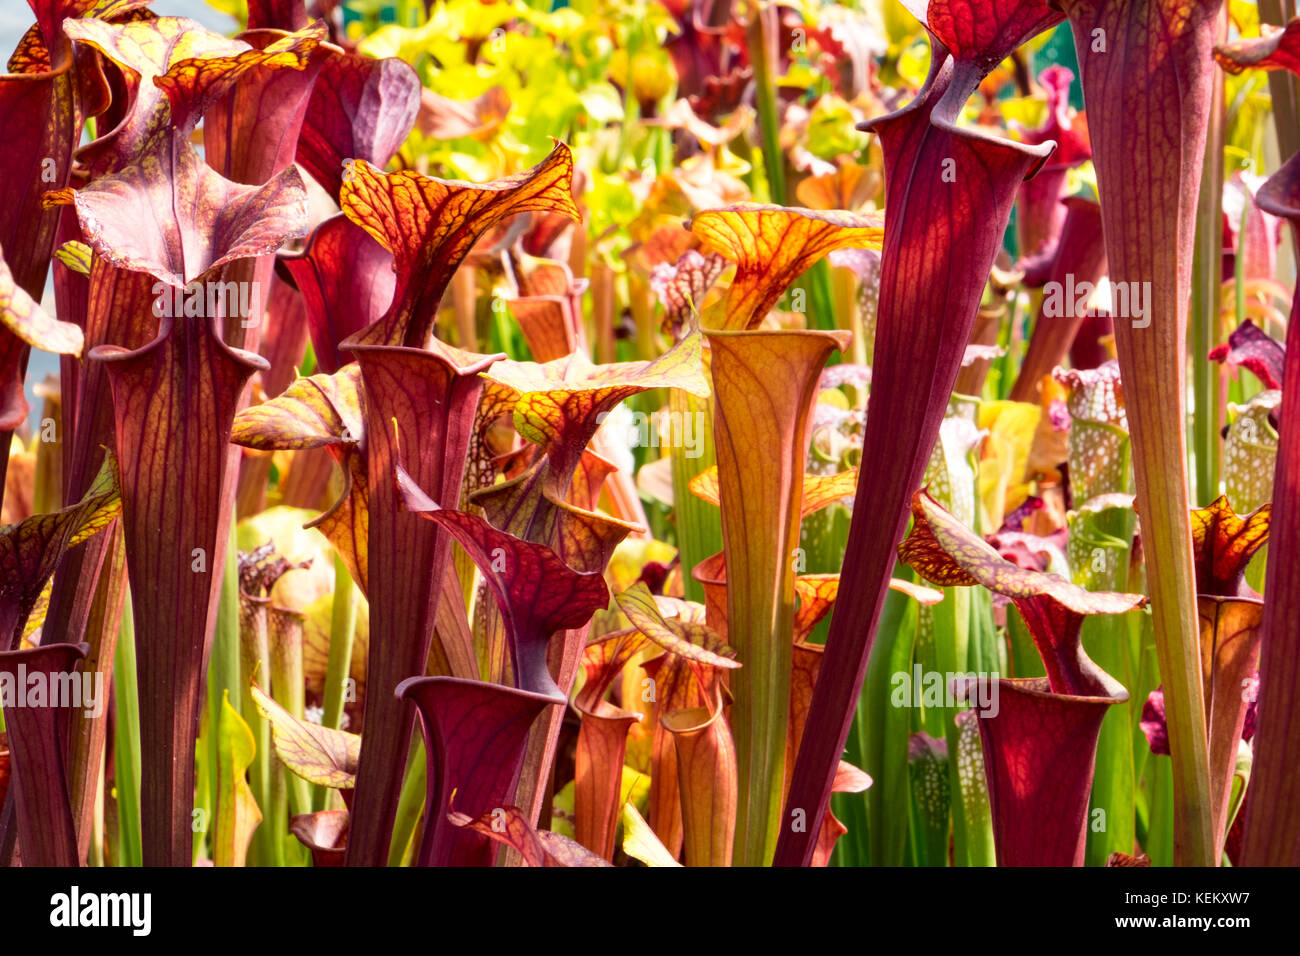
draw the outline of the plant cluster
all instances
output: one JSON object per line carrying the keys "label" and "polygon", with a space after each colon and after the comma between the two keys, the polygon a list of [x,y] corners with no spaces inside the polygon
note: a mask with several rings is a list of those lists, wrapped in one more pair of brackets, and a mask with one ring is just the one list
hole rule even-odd
{"label": "plant cluster", "polygon": [[[1270,27],[1282,8],[1216,0],[817,0],[396,3],[212,0],[240,24],[234,39],[136,0],[29,0],[35,19],[0,75],[0,709],[0,863],[25,866],[1238,865],[1300,863],[1294,707],[1300,688],[1300,397],[1289,284],[1300,204],[1299,21]],[[34,382],[31,349],[58,354],[58,377]]]}

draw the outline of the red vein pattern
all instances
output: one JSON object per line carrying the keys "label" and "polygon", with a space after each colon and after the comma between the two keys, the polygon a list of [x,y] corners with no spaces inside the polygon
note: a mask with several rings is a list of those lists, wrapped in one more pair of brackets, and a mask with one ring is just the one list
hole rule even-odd
{"label": "red vein pattern", "polygon": [[215,318],[200,322],[164,320],[158,338],[133,352],[113,345],[96,348],[89,357],[104,364],[112,386],[117,452],[122,471],[123,524],[129,578],[133,582],[136,637],[142,650],[138,657],[142,767],[141,809],[145,865],[191,865],[194,774],[194,748],[199,729],[202,672],[212,631],[225,543],[221,508],[231,429],[240,394],[252,373],[269,367],[260,357],[225,346],[213,326]]}
{"label": "red vein pattern", "polygon": [[[500,357],[459,352],[433,341],[430,351],[412,348],[363,346],[351,348],[360,363],[365,414],[365,450],[369,485],[366,582],[371,615],[363,741],[348,854],[348,865],[385,865],[412,728],[412,713],[392,696],[403,679],[424,673],[434,641],[434,625],[443,576],[450,557],[451,537],[404,508],[396,482],[400,464],[419,488],[431,490],[434,501],[442,505],[458,504],[472,427],[483,384],[479,374]],[[439,645],[448,673],[461,677],[474,677],[473,653]]]}

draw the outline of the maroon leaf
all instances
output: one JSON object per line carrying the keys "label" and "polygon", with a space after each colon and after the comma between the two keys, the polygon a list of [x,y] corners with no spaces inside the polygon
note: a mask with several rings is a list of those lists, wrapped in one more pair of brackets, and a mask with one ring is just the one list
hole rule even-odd
{"label": "maroon leaf", "polygon": [[290,820],[290,832],[311,851],[314,867],[339,867],[343,865],[347,839],[349,813],[345,810],[327,810],[297,815]]}
{"label": "maroon leaf", "polygon": [[483,574],[498,603],[510,639],[515,678],[521,688],[540,694],[564,697],[547,667],[547,648],[552,636],[560,630],[582,627],[596,610],[609,605],[609,593],[600,572],[578,572],[567,565],[547,546],[523,540],[492,527],[485,519],[470,513],[444,509],[427,497],[400,466],[397,471],[398,486],[407,508],[445,528],[461,544]]}
{"label": "maroon leaf", "polygon": [[[66,501],[83,496],[101,468],[106,452],[114,443],[114,416],[111,389],[104,364],[87,360],[76,366],[77,375],[64,378],[65,433],[70,436],[65,450],[64,491]],[[85,302],[85,352],[88,356],[96,347],[113,344],[132,349],[143,347],[155,337],[157,322],[151,308],[157,298],[153,291],[156,281],[147,274],[119,269],[99,257],[93,257]],[[86,632],[105,554],[114,538],[106,534],[70,551],[55,574],[41,642],[62,641],[77,643],[84,639],[95,645],[94,635]],[[75,223],[75,210],[67,209]],[[119,576],[124,582],[124,569],[119,569]],[[116,624],[107,629],[115,633]]]}
{"label": "maroon leaf", "polygon": [[[73,155],[87,117],[103,112],[108,102],[108,88],[94,52],[73,47],[64,36],[61,24],[65,16],[79,16],[89,4],[72,0],[39,0],[31,5],[39,22],[21,40],[7,67],[12,72],[0,75],[0,181],[6,184],[5,202],[0,203],[0,248],[14,284],[35,301],[42,297],[60,213],[43,205],[44,192],[67,186]],[[0,488],[4,483],[9,458],[12,423],[22,413],[21,381],[26,372],[27,340],[0,321]]]}
{"label": "maroon leaf", "polygon": [[456,827],[448,821],[454,791],[456,808],[463,808],[476,816],[490,814],[508,804],[517,779],[531,724],[549,705],[564,704],[564,696],[533,693],[478,681],[446,677],[417,677],[404,680],[396,689],[397,698],[413,702],[419,714],[428,754],[427,771],[426,824],[417,860],[419,866],[489,866],[492,859],[492,844],[472,830]]}
{"label": "maroon leaf", "polygon": [[71,196],[86,240],[102,258],[121,268],[148,273],[174,289],[167,291],[176,299],[188,283],[236,259],[273,252],[288,239],[305,233],[306,197],[300,175],[291,167],[260,187],[236,184],[210,169],[187,143],[158,142],[156,154],[119,172],[97,178]]}
{"label": "maroon leaf", "polygon": [[899,557],[932,583],[948,586],[981,585],[1012,600],[1017,606],[1043,660],[1053,693],[1087,696],[1104,696],[1126,692],[1088,657],[1081,644],[1081,628],[1085,615],[1122,613],[1146,605],[1144,595],[1084,590],[1057,575],[1020,567],[1002,557],[990,545],[946,511],[923,490],[913,497],[913,530],[899,548]]}
{"label": "maroon leaf", "polygon": [[1145,736],[1152,754],[1159,755],[1169,755],[1168,731],[1165,712],[1163,692],[1159,687],[1149,693],[1143,706],[1139,725]]}
{"label": "maroon leaf", "polygon": [[967,61],[983,72],[968,71],[974,76],[981,78],[1030,38],[1061,21],[1064,16],[1041,0],[1010,0],[1004,3],[993,0],[907,0],[905,5],[934,35],[959,63]]}
{"label": "maroon leaf", "polygon": [[349,865],[384,865],[412,728],[412,714],[392,696],[400,680],[425,673],[431,650],[437,652],[440,672],[464,678],[477,675],[473,648],[445,633],[436,643],[434,627],[441,586],[450,558],[451,537],[403,509],[395,477],[403,465],[418,488],[429,488],[434,500],[445,506],[459,503],[470,436],[482,384],[479,374],[499,358],[456,350],[433,340],[428,349],[376,346],[355,346],[364,392],[366,473],[369,484],[366,581],[371,613],[363,742],[348,854]]}
{"label": "maroon leaf", "polygon": [[[131,18],[117,25],[96,19],[70,21],[66,27],[72,38],[101,52],[121,69],[132,104],[119,125],[87,146],[80,157],[95,174],[122,170],[151,148],[153,139],[185,141],[204,113],[224,97],[235,96],[253,116],[239,117],[244,122],[264,113],[267,120],[294,123],[293,114],[302,110],[294,101],[311,88],[311,76],[301,75],[326,32],[322,23],[285,37],[267,37],[264,50],[208,30],[190,19],[170,17]],[[239,146],[252,144],[265,135],[259,154],[276,153],[281,129],[259,130],[234,122],[231,100],[214,110],[214,121],[230,129],[207,132],[217,137],[216,159],[223,172],[238,173],[233,164],[243,164],[246,158]],[[261,85],[277,85],[287,79],[304,87],[298,97],[272,98],[259,105]],[[284,155],[267,162],[258,157],[253,162],[263,164],[265,172],[287,166]],[[295,79],[278,76],[281,71],[301,74]],[[244,80],[249,80],[242,93],[231,93]],[[290,131],[289,144],[296,138],[296,130]],[[249,181],[263,182],[264,176]]]}
{"label": "maroon leaf", "polygon": [[[88,684],[77,672],[77,664],[89,650],[88,645],[59,644],[22,650],[0,652],[0,704],[4,709],[13,775],[14,818],[24,866],[45,867],[78,867],[78,847],[63,756],[67,714],[74,707],[91,707],[80,691]],[[91,692],[102,695],[107,691],[102,686]],[[96,697],[95,705],[104,706],[102,697]],[[71,682],[57,675],[75,675]],[[72,688],[75,693],[62,693]]]}
{"label": "maroon leaf", "polygon": [[359,227],[340,213],[323,221],[312,233],[303,252],[281,256],[294,279],[306,305],[308,322],[314,353],[321,371],[332,374],[354,357],[339,351],[340,342],[379,319],[391,304],[395,282],[391,254]]}
{"label": "maroon leaf", "polygon": [[[112,664],[127,587],[127,571],[121,551],[121,524],[116,522],[105,532],[68,551],[59,565],[52,582],[40,639],[42,644],[87,642],[91,647],[86,666],[103,671],[106,683],[112,677]],[[156,280],[147,274],[120,270],[92,253],[89,277],[81,277],[60,265],[55,271],[56,298],[62,316],[84,324],[87,356],[96,346],[113,344],[137,349],[155,338],[157,322],[152,310]],[[63,500],[75,501],[89,492],[114,444],[114,409],[108,375],[103,363],[91,361],[63,362]],[[107,713],[94,716],[74,711],[70,734],[68,763],[81,858],[87,860],[108,727]],[[73,207],[65,207],[61,233],[82,238]]]}
{"label": "maroon leaf", "polygon": [[[322,45],[326,33],[324,24],[319,21],[287,38],[278,31],[248,31],[239,40],[264,53],[259,61],[251,51],[244,56],[255,63],[231,79],[221,76],[222,95],[204,94],[204,156],[209,165],[227,178],[240,183],[259,185],[294,163],[301,132],[312,128],[304,122],[310,100],[320,88],[325,66],[344,55]],[[199,86],[205,73],[216,74],[216,68],[198,69],[195,86]],[[168,90],[174,117],[178,112],[178,97]],[[273,51],[291,51],[272,57]]]}
{"label": "maroon leaf", "polygon": [[1256,193],[1264,181],[1263,177],[1238,170],[1231,175],[1224,184],[1222,207],[1224,251],[1222,269],[1224,282],[1235,276],[1239,262],[1242,276],[1246,281],[1271,280],[1277,273],[1277,257],[1282,238],[1282,221],[1260,209],[1256,201]]}
{"label": "maroon leaf", "polygon": [[0,179],[13,189],[0,207],[0,247],[7,250],[7,262],[19,287],[38,300],[43,290],[59,213],[42,206],[44,192],[65,187],[85,120],[106,108],[108,89],[92,52],[76,52],[66,39],[61,26],[64,16],[78,16],[90,3],[39,1],[34,5],[41,29],[30,31],[9,63],[10,74],[0,74],[0,139],[6,146],[0,153]]}
{"label": "maroon leaf", "polygon": [[1113,692],[1097,696],[1072,696],[1050,692],[1046,678],[1012,680],[981,677],[976,680],[960,678],[957,686],[972,699],[996,701],[996,707],[974,711],[979,727],[999,866],[1083,866],[1086,839],[1086,819],[1099,731],[1108,706],[1128,700],[1128,692],[1112,680]]}
{"label": "maroon leaf", "polygon": [[134,603],[135,631],[141,650],[138,659],[143,764],[141,800],[145,862],[150,865],[190,865],[191,859],[194,753],[200,715],[201,675],[214,620],[212,615],[226,541],[221,488],[228,462],[229,436],[240,393],[253,372],[268,367],[259,356],[226,347],[214,328],[215,319],[196,323],[164,319],[158,338],[133,352],[112,345],[95,348],[89,358],[105,364],[112,387],[121,478],[126,552],[129,576],[139,589],[146,581],[151,599]]}
{"label": "maroon leaf", "polygon": [[[1293,387],[1282,391],[1278,450],[1270,525],[1270,553],[1283,559],[1268,561],[1263,616],[1260,630],[1259,699],[1249,804],[1238,865],[1300,865],[1300,819],[1291,811],[1300,775],[1295,755],[1300,744],[1300,634],[1295,623],[1300,617],[1300,564],[1288,559],[1300,546],[1300,510],[1296,506],[1300,484],[1300,391]],[[1293,156],[1261,188],[1257,197],[1260,209],[1288,220],[1294,235],[1300,220],[1300,156]],[[1283,375],[1292,382],[1300,380],[1300,297],[1293,297]]]}
{"label": "maroon leaf", "polygon": [[411,131],[420,103],[420,79],[413,69],[399,58],[376,59],[352,53],[335,53],[326,60],[307,105],[306,120],[297,143],[297,162],[339,202],[346,160],[361,159],[383,170]]}
{"label": "maroon leaf", "polygon": [[284,30],[299,30],[308,23],[308,17],[305,7],[306,0],[248,0],[248,26],[250,30],[266,28]]}
{"label": "maroon leaf", "polygon": [[1209,360],[1249,369],[1269,389],[1282,389],[1286,353],[1286,349],[1261,329],[1250,319],[1246,319],[1230,334],[1227,345],[1216,346],[1208,355]]}
{"label": "maroon leaf", "polygon": [[[246,70],[221,73],[221,60],[212,68],[203,60],[194,86],[200,86],[205,73],[214,75],[212,92],[204,95],[204,157],[207,164],[233,182],[260,186],[292,166],[310,95],[321,86],[318,78],[323,66],[337,54],[322,43],[326,34],[324,22],[318,21],[298,32],[285,37],[278,31],[249,31],[239,38],[253,48],[239,59],[254,61]],[[265,254],[229,263],[223,271],[222,281],[246,284],[250,290],[249,321],[227,324],[227,339],[231,344],[258,351],[267,301],[264,293],[271,287],[274,256]],[[177,95],[168,89],[173,117],[185,111]]]}
{"label": "maroon leaf", "polygon": [[[259,357],[225,345],[218,324],[234,317],[229,288],[214,284],[219,267],[244,257],[268,254],[304,228],[306,197],[298,172],[289,168],[259,188],[230,182],[208,167],[184,138],[183,128],[148,138],[148,153],[60,199],[73,201],[83,233],[100,261],[153,276],[151,314],[163,317],[155,339],[138,346],[139,313],[118,329],[126,337],[94,348],[88,357],[103,363],[112,387],[117,451],[122,469],[123,520],[129,573],[136,582],[149,581],[154,599],[135,604],[136,633],[140,641],[141,725],[144,755],[142,800],[146,862],[188,865],[191,858],[194,742],[198,728],[200,679],[211,629],[216,567],[221,568],[233,482],[227,483],[230,429],[241,391],[252,372],[267,366]],[[167,95],[214,96],[234,66],[214,78],[202,67],[183,60]],[[131,301],[140,302],[144,288],[133,284]],[[299,52],[271,54],[298,63]],[[254,51],[252,63],[270,62]]]}

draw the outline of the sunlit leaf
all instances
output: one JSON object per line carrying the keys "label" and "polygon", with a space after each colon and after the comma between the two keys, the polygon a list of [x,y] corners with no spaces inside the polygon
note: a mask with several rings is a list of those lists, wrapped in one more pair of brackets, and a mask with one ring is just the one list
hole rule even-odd
{"label": "sunlit leaf", "polygon": [[254,757],[255,743],[252,731],[229,702],[229,690],[224,690],[218,732],[217,803],[213,831],[213,863],[220,867],[236,867],[244,865],[252,834],[263,818],[247,780],[246,773]]}
{"label": "sunlit leaf", "polygon": [[624,834],[623,851],[629,856],[651,867],[680,867],[681,865],[667,849],[634,806],[629,802],[623,806],[622,817]]}
{"label": "sunlit leaf", "polygon": [[360,369],[353,364],[332,375],[321,374],[299,379],[279,396],[261,404],[249,407],[238,414],[232,428],[231,439],[234,443],[263,450],[295,450],[360,442],[365,434],[359,391]]}
{"label": "sunlit leaf", "polygon": [[1089,659],[1079,640],[1083,617],[1092,614],[1118,614],[1146,605],[1145,595],[1085,590],[1057,575],[1021,568],[1003,558],[989,544],[942,509],[924,490],[913,497],[913,530],[899,548],[899,558],[917,570],[926,580],[946,586],[981,585],[1014,601],[1039,648],[1054,693],[1093,696],[1126,693],[1121,686]]}
{"label": "sunlit leaf", "polygon": [[725,315],[717,327],[734,330],[755,329],[794,280],[832,250],[847,248],[880,248],[883,232],[879,218],[841,211],[833,212],[751,204],[742,204],[699,212],[690,224],[704,251],[719,254],[736,263],[738,267],[724,305]]}
{"label": "sunlit leaf", "polygon": [[799,575],[794,581],[795,592],[799,605],[794,620],[794,635],[796,642],[803,641],[809,636],[816,625],[832,608],[838,593],[839,574]]}
{"label": "sunlit leaf", "polygon": [[525,174],[481,185],[431,178],[409,170],[385,174],[361,158],[351,165],[340,190],[340,204],[344,213],[393,254],[397,281],[392,305],[380,322],[360,334],[362,342],[420,347],[427,340],[439,302],[454,272],[480,236],[505,217],[529,211],[557,212],[578,220],[579,216],[571,194],[573,162],[569,147],[558,143],[545,161]]}
{"label": "sunlit leaf", "polygon": [[271,724],[276,754],[289,769],[308,782],[336,789],[353,787],[359,756],[361,739],[359,735],[332,729],[297,719],[254,684],[250,690],[260,715]]}
{"label": "sunlit leaf", "polygon": [[1223,596],[1247,596],[1252,593],[1244,579],[1246,567],[1256,552],[1267,540],[1271,506],[1265,505],[1243,517],[1234,512],[1226,496],[1221,495],[1206,508],[1192,510],[1192,533],[1198,595]]}
{"label": "sunlit leaf", "polygon": [[93,484],[80,502],[54,513],[33,515],[19,522],[0,527],[0,650],[16,650],[28,618],[65,552],[75,545],[104,530],[121,512],[116,459],[110,453]]}
{"label": "sunlit leaf", "polygon": [[615,595],[615,600],[633,626],[648,639],[678,657],[714,667],[733,669],[742,665],[734,659],[735,651],[727,647],[720,637],[704,623],[664,617],[645,584],[639,583],[628,590]]}

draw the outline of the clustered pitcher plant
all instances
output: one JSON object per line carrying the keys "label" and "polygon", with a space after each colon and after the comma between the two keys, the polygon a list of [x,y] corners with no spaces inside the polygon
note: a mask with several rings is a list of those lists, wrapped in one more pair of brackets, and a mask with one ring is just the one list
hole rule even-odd
{"label": "clustered pitcher plant", "polygon": [[662,0],[395,4],[255,0],[216,3],[196,19],[153,12],[149,0],[27,0],[34,17],[0,77],[0,859],[6,866],[1014,866],[1300,864],[1298,778],[1300,409],[1293,227],[1300,219],[1300,137],[1290,70],[1300,71],[1300,22],[1268,24],[1279,8],[1205,0],[818,0],[800,5]]}

